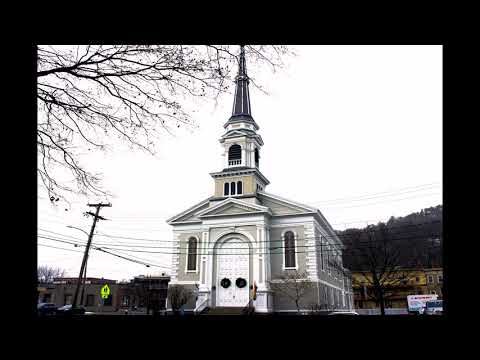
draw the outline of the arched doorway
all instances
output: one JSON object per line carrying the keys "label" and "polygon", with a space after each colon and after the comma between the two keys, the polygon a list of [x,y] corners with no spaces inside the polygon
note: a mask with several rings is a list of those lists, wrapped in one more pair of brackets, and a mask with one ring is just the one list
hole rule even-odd
{"label": "arched doorway", "polygon": [[249,246],[247,242],[239,238],[230,238],[219,245],[216,252],[217,259],[217,277],[216,286],[217,292],[216,306],[221,307],[243,307],[247,305],[249,300]]}

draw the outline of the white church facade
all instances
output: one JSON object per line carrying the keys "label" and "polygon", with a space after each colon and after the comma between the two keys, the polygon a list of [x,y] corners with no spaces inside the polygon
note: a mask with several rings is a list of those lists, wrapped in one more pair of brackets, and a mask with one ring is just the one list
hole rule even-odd
{"label": "white church facade", "polygon": [[305,279],[311,282],[308,292],[300,300],[302,310],[323,309],[351,309],[353,305],[352,286],[347,272],[342,265],[342,243],[331,226],[318,209],[265,192],[270,181],[260,172],[260,155],[263,142],[258,132],[259,127],[251,115],[249,91],[249,79],[247,75],[244,50],[242,46],[232,114],[224,126],[225,130],[220,142],[224,149],[224,169],[210,174],[214,180],[214,195],[166,221],[173,227],[174,250],[170,286],[179,285],[195,290],[196,296],[184,306],[186,311],[198,312],[206,308],[244,308],[250,304],[259,313],[285,312],[296,311],[295,302],[283,293],[274,290],[272,284],[280,282],[283,274],[294,271],[305,275]]}

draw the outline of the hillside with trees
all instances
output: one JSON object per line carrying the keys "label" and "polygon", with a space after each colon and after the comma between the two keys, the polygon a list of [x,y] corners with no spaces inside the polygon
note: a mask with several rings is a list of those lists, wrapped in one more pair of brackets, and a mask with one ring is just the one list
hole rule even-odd
{"label": "hillside with trees", "polygon": [[443,266],[442,255],[443,233],[442,217],[443,213],[443,205],[423,209],[419,212],[413,213],[403,217],[392,217],[385,223],[381,222],[375,225],[370,225],[364,228],[355,228],[337,231],[345,246],[343,257],[344,266],[351,271],[370,270],[374,263],[380,268],[390,268],[439,267]]}

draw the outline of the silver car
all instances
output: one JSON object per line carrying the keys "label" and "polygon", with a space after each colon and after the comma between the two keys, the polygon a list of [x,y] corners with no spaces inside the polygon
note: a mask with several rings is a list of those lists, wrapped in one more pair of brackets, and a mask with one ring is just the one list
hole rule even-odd
{"label": "silver car", "polygon": [[339,315],[360,315],[357,312],[353,311],[333,311],[332,313],[331,311],[328,315],[336,316]]}

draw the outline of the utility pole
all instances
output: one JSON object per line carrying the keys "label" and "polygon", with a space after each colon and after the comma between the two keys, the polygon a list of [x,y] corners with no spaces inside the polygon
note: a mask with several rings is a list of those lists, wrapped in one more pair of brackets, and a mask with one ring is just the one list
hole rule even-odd
{"label": "utility pole", "polygon": [[87,254],[87,259],[85,265],[84,273],[82,283],[82,291],[80,299],[80,305],[85,305],[84,293],[85,289],[86,280],[87,270],[88,259],[88,255]]}
{"label": "utility pole", "polygon": [[82,278],[84,275],[85,268],[91,243],[93,236],[96,223],[98,219],[107,220],[99,215],[99,212],[102,207],[112,207],[111,203],[105,204],[100,203],[96,204],[86,204],[91,207],[96,207],[96,212],[95,214],[91,212],[86,213],[94,216],[94,220],[92,226],[89,236],[81,266],[80,272],[78,278],[77,284],[74,296],[72,303],[72,311],[76,306],[76,304],[81,282],[82,284]]}

